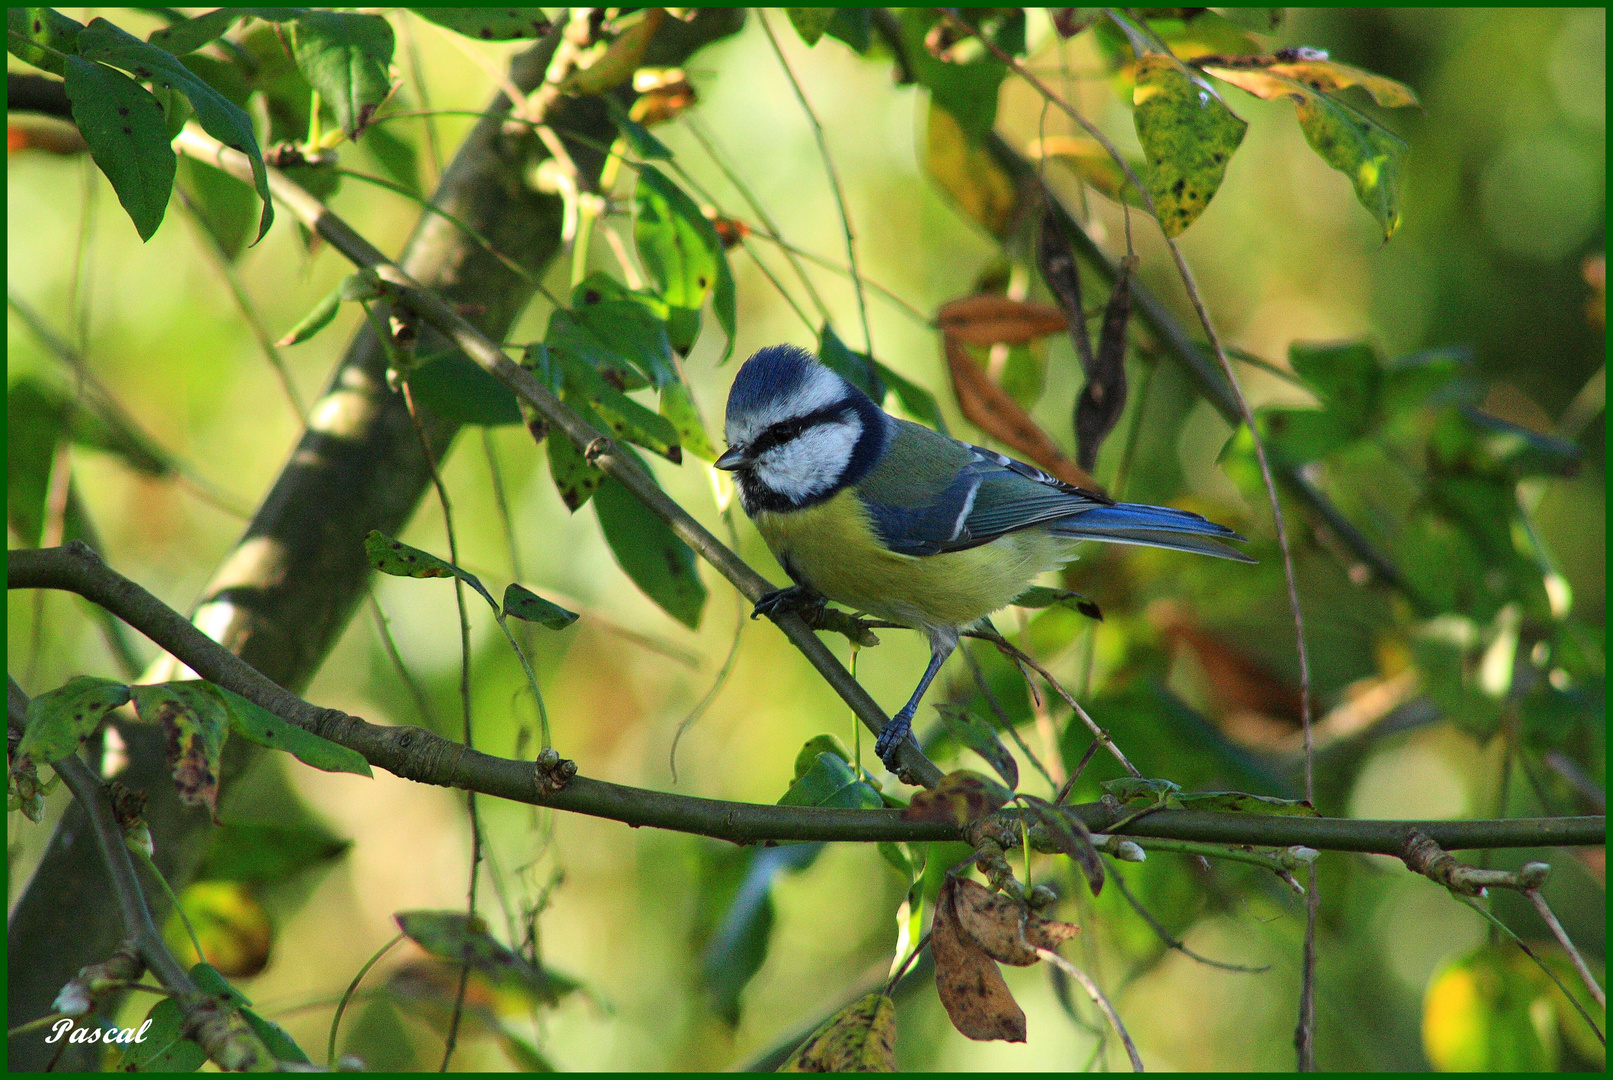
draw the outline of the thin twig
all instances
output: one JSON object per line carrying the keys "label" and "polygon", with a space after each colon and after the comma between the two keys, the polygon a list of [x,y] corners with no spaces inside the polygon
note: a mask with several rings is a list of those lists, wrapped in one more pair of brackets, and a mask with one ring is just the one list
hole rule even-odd
{"label": "thin twig", "polygon": [[1475,898],[1452,891],[1451,895],[1477,912],[1489,923],[1503,932],[1528,956],[1557,987],[1581,1016],[1605,1048],[1606,1042],[1604,1033],[1580,1001],[1568,988],[1557,974],[1520,936],[1489,910],[1487,906]]}
{"label": "thin twig", "polygon": [[372,589],[368,593],[373,617],[385,649],[395,669],[414,700],[422,724],[429,729],[435,729],[435,722],[426,696],[407,668],[390,630],[389,622]]}
{"label": "thin twig", "polygon": [[307,409],[275,341],[247,293],[233,262],[183,186],[176,185],[173,189],[192,224],[203,240],[200,246],[229,289],[240,313],[276,375],[300,426],[305,429],[307,422]]}
{"label": "thin twig", "polygon": [[47,323],[8,287],[7,306],[20,317],[49,353],[69,369],[112,423],[133,433],[141,442],[158,449],[166,465],[172,469],[174,477],[200,498],[231,515],[243,519],[251,519],[252,510],[198,475],[144,431],[105,385],[98,380],[80,352],[57,335]]}
{"label": "thin twig", "polygon": [[874,352],[866,306],[864,288],[858,266],[853,232],[840,181],[829,151],[823,129],[787,61],[762,9],[756,9],[756,15],[791,86],[811,125],[835,198],[843,230],[864,335],[866,355],[872,356]]}
{"label": "thin twig", "polygon": [[1231,972],[1242,973],[1263,973],[1271,969],[1270,965],[1253,967],[1214,960],[1197,953],[1169,933],[1167,929],[1148,911],[1129,889],[1120,875],[1111,867],[1109,876],[1133,909],[1153,930],[1167,948],[1177,951],[1202,964]]}
{"label": "thin twig", "polygon": [[400,931],[365,962],[336,1003],[336,1008],[332,1019],[327,1046],[327,1068],[336,1069],[336,1055],[337,1037],[342,1016],[366,974],[396,945],[406,936]]}
{"label": "thin twig", "polygon": [[[746,622],[748,604],[743,596],[736,596],[736,618],[734,631],[728,652],[709,689],[676,727],[669,753],[669,769],[673,785],[677,784],[676,753],[679,743],[686,732],[701,717],[727,681],[737,657],[737,651]],[[724,513],[724,519],[729,529],[730,542],[735,547],[739,546],[730,514]]]}
{"label": "thin twig", "polygon": [[491,426],[482,426],[481,430],[483,451],[488,465],[495,503],[509,554],[513,581],[521,581],[524,577],[521,567],[519,551],[501,469],[493,439]]}
{"label": "thin twig", "polygon": [[[713,138],[708,135],[695,117],[686,115],[682,118],[685,126],[728,180],[774,237],[782,237],[782,231],[716,146]],[[783,246],[786,258],[806,289],[823,322],[828,325],[832,320],[829,310],[804,269],[788,246]]]}
{"label": "thin twig", "polygon": [[995,697],[985,679],[984,673],[978,661],[967,648],[960,649],[975,682],[996,718],[1000,727],[1007,731],[1031,763],[1049,784],[1050,790],[1056,792],[1061,785],[1025,743]]}
{"label": "thin twig", "polygon": [[1042,948],[1035,948],[1035,953],[1042,959],[1054,965],[1081,985],[1105,1015],[1120,1038],[1128,1054],[1135,1072],[1145,1071],[1136,1047],[1115,1010],[1090,976],[1054,951]]}
{"label": "thin twig", "polygon": [[1606,997],[1604,989],[1600,986],[1577,948],[1553,912],[1538,888],[1528,888],[1523,891],[1571,959],[1576,970],[1597,1004],[1606,1009]]}
{"label": "thin twig", "polygon": [[[465,582],[456,573],[454,584],[461,640],[461,671],[460,688],[463,722],[463,744],[468,749],[474,749],[471,689],[471,650],[469,621],[464,596]],[[408,412],[413,422],[425,456],[444,517],[451,564],[456,568],[460,565],[450,501],[427,436],[419,417],[408,381],[401,383]],[[478,881],[482,854],[482,838],[474,791],[468,791],[466,799],[472,837],[472,858],[467,893],[467,909],[469,917],[475,919]],[[467,960],[462,967],[440,1072],[446,1071],[456,1044],[468,982],[469,964]],[[383,330],[377,329],[382,341],[387,341]]]}
{"label": "thin twig", "polygon": [[1043,678],[1049,685],[1074,711],[1097,739],[1133,778],[1142,778],[1142,774],[1113,742],[1106,731],[1099,726],[1069,692],[1037,661],[999,635],[992,637],[980,635],[993,642],[1006,654],[1029,667]]}

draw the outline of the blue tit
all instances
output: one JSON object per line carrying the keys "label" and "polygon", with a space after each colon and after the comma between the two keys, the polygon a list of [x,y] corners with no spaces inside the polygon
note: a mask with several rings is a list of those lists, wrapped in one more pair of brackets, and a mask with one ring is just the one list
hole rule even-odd
{"label": "blue tit", "polygon": [[1067,484],[1021,462],[889,415],[863,392],[798,347],[783,345],[762,348],[741,367],[728,397],[725,432],[729,448],[714,464],[733,473],[742,505],[795,586],[768,595],[756,606],[759,615],[825,598],[866,614],[926,632],[931,659],[910,700],[880,732],[875,751],[889,768],[909,731],[920,700],[957,643],[961,632],[1021,595],[1039,574],[1073,560],[1079,540],[1098,540],[1184,550],[1248,562],[1254,561],[1221,541],[1244,539],[1229,529],[1187,511],[1121,502]]}

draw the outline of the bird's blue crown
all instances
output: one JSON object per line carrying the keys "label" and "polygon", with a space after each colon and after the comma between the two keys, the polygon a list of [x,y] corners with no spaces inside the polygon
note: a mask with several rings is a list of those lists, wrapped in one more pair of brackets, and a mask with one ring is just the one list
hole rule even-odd
{"label": "bird's blue crown", "polygon": [[814,369],[824,367],[813,355],[798,346],[783,344],[764,347],[751,356],[741,368],[729,392],[727,411],[729,417],[759,412],[778,404],[800,389],[811,377]]}

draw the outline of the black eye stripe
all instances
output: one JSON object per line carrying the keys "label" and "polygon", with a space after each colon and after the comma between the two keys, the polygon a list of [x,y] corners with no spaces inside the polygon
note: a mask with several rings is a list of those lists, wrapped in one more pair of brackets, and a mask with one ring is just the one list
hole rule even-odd
{"label": "black eye stripe", "polygon": [[752,459],[771,449],[793,440],[813,427],[843,419],[848,412],[854,411],[854,407],[848,403],[840,402],[805,415],[789,419],[770,426],[752,440],[746,451]]}

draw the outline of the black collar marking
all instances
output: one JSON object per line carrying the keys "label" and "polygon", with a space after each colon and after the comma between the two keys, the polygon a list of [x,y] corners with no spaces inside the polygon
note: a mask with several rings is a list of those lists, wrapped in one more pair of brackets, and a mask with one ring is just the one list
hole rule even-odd
{"label": "black collar marking", "polygon": [[862,430],[845,468],[833,484],[823,491],[795,501],[761,483],[749,465],[735,472],[742,503],[748,515],[763,511],[779,512],[803,509],[826,501],[865,476],[883,454],[887,438],[885,414],[872,400],[863,395],[856,395],[802,416],[783,421],[766,429],[744,448],[748,457],[754,458],[801,435],[812,427],[838,420],[849,411],[855,412],[862,423]]}

